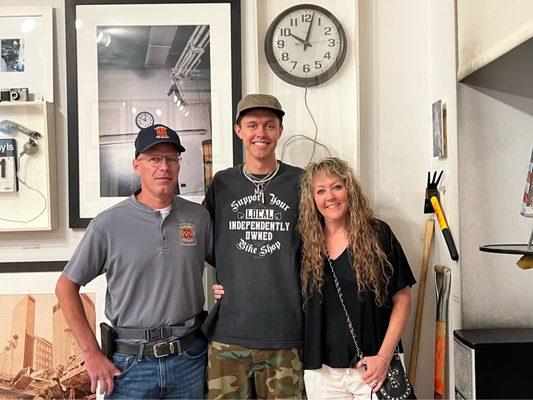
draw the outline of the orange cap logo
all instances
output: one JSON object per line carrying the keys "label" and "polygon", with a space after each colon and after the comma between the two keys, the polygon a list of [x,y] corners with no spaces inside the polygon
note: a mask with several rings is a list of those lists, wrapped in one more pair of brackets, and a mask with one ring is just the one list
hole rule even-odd
{"label": "orange cap logo", "polygon": [[156,138],[169,138],[166,127],[157,127],[156,130]]}

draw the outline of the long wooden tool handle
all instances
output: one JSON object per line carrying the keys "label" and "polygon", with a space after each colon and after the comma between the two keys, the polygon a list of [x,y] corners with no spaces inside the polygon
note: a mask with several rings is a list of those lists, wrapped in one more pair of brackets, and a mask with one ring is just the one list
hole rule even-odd
{"label": "long wooden tool handle", "polygon": [[443,265],[435,265],[434,269],[435,273],[436,303],[436,326],[435,349],[435,356],[434,395],[434,399],[444,399],[446,392],[446,384],[445,380],[446,366],[446,353],[448,306],[451,288],[451,270]]}
{"label": "long wooden tool handle", "polygon": [[435,365],[434,388],[434,399],[444,399],[445,395],[445,378],[446,356],[446,346],[447,324],[445,321],[437,321],[436,324],[435,351]]}
{"label": "long wooden tool handle", "polygon": [[409,379],[413,385],[415,384],[417,363],[421,329],[421,325],[423,314],[425,291],[429,259],[434,232],[434,219],[428,219],[426,225],[422,264],[422,268],[420,274],[418,296],[415,320],[411,349],[408,373]]}

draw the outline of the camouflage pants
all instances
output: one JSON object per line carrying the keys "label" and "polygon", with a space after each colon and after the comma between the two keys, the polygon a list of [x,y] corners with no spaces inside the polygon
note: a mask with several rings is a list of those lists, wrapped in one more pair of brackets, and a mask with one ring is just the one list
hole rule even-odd
{"label": "camouflage pants", "polygon": [[208,360],[207,375],[208,399],[248,399],[252,398],[275,399],[301,399],[303,388],[303,367],[297,349],[253,349],[212,341],[208,348]]}

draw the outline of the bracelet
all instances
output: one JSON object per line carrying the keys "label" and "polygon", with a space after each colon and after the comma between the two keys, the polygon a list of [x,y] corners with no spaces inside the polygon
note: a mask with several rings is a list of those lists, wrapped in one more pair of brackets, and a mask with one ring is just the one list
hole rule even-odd
{"label": "bracelet", "polygon": [[389,366],[390,365],[389,362],[387,362],[386,358],[380,355],[381,354],[376,354],[376,356],[383,360],[385,363],[385,364]]}

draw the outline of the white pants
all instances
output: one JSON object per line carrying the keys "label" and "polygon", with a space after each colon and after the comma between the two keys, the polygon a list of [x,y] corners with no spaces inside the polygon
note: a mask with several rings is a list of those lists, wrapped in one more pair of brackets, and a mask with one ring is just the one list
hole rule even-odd
{"label": "white pants", "polygon": [[[362,376],[365,370],[363,367],[357,369],[353,368],[332,368],[326,365],[322,365],[322,368],[314,370],[305,370],[304,373],[305,386],[308,399],[312,400],[317,399],[370,399],[372,388],[363,381]],[[375,394],[372,398],[376,399]]]}

